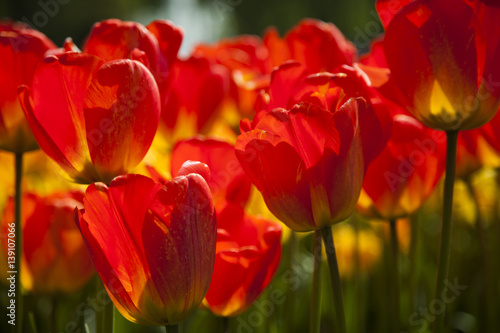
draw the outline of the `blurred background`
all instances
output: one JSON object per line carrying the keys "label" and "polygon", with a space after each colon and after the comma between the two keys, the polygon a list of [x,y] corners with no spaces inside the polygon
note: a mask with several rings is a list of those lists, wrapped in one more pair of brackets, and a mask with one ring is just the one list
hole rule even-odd
{"label": "blurred background", "polygon": [[335,1],[317,0],[308,1],[300,0],[289,0],[285,2],[281,0],[146,0],[140,1],[124,0],[8,0],[0,2],[0,17],[8,17],[18,21],[24,21],[45,34],[57,44],[61,45],[66,37],[71,37],[78,46],[82,44],[94,23],[103,19],[112,18],[135,21],[146,24],[156,19],[167,19],[184,28],[185,35],[181,49],[181,55],[188,55],[193,46],[200,42],[213,42],[222,37],[229,37],[241,34],[252,34],[261,35],[267,27],[274,26],[283,34],[303,18],[310,17],[334,23],[362,51],[368,50],[369,40],[383,31],[375,10],[374,0]]}
{"label": "blurred background", "polygon": [[[0,5],[0,16],[27,23],[45,34],[59,46],[69,36],[81,47],[93,24],[104,19],[113,18],[136,21],[145,24],[157,19],[167,19],[184,28],[184,37],[180,54],[187,57],[195,44],[202,42],[212,43],[221,38],[245,34],[261,35],[270,26],[276,27],[282,35],[304,18],[309,17],[333,23],[357,46],[360,53],[368,51],[370,40],[383,32],[374,6],[375,0],[287,0],[121,0],[1,0]],[[387,224],[379,222],[372,224],[355,214],[345,223],[336,226],[340,267],[343,272],[343,289],[349,332],[387,332],[389,325],[387,302],[388,287],[385,265],[387,253]],[[242,316],[231,320],[229,332],[306,332],[308,325],[309,297],[312,238],[312,232],[296,238],[284,239],[282,263],[272,283],[254,306]],[[404,221],[400,228],[402,303],[401,322],[413,331],[427,332],[422,313],[416,313],[408,304],[416,304],[415,309],[427,309],[433,295],[440,221],[440,195],[443,189],[437,188],[434,196],[411,223]],[[484,242],[478,236],[475,223],[477,213],[464,183],[457,185],[455,212],[457,222],[454,228],[450,277],[460,277],[459,283],[468,288],[451,306],[454,314],[450,320],[455,332],[488,332],[484,327],[486,314],[485,291],[481,267]],[[31,304],[40,325],[47,325],[56,308],[60,314],[57,325],[66,332],[82,332],[69,324],[94,321],[93,305],[101,287],[95,277],[84,289],[65,299],[27,295],[26,304]],[[493,227],[487,237],[498,239],[500,232],[498,196],[500,192],[498,173],[483,173],[476,185],[484,215],[489,217],[487,223]],[[184,332],[222,331],[222,319],[198,309],[184,324]],[[146,327],[131,324],[117,314],[117,331],[130,333],[163,332],[162,328]],[[273,290],[283,291],[287,300],[284,305],[270,310],[262,305]],[[331,299],[325,296],[322,301],[322,326],[325,333],[332,329]],[[325,295],[330,295],[327,267],[322,268]],[[291,288],[290,266],[299,278],[296,289]],[[500,264],[495,264],[491,275],[498,287]],[[410,227],[421,245],[412,247],[409,240]],[[0,289],[0,305],[6,304],[6,289]],[[494,254],[498,257],[500,242],[489,242],[495,246]],[[6,320],[1,320],[0,332],[6,332]],[[410,301],[410,288],[417,291],[415,299]]]}

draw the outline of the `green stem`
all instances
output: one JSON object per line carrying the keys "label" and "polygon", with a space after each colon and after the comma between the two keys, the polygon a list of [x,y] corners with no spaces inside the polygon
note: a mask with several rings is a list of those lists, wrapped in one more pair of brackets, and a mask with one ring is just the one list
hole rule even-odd
{"label": "green stem", "polygon": [[36,325],[36,321],[34,315],[32,311],[31,310],[28,314],[28,320],[30,329],[30,333],[38,333],[38,330]]}
{"label": "green stem", "polygon": [[176,324],[174,325],[167,325],[165,326],[166,330],[167,333],[178,333],[178,325]]}
{"label": "green stem", "polygon": [[114,306],[111,300],[107,294],[107,298],[106,303],[104,306],[103,313],[102,328],[102,332],[105,333],[113,333],[114,331],[114,323],[115,319],[114,312]]}
{"label": "green stem", "polygon": [[314,232],[313,248],[314,260],[314,264],[312,280],[311,299],[311,305],[310,320],[309,333],[316,333],[320,332],[321,320],[321,275],[322,253],[322,247],[321,232],[318,230]]}
{"label": "green stem", "polygon": [[342,296],[342,290],[341,283],[338,266],[334,244],[332,235],[331,226],[321,228],[323,239],[325,246],[330,273],[330,277],[333,294],[336,328],[335,332],[346,333],[346,329],[344,309],[343,305]]}
{"label": "green stem", "polygon": [[[282,319],[283,331],[286,332],[292,331],[295,327],[296,305],[296,298],[293,291],[288,287],[286,295],[286,299],[282,315]],[[299,241],[297,238],[296,232],[290,229],[290,236],[288,242],[287,241],[289,259],[288,263],[288,269],[293,272],[296,259],[298,255]]]}
{"label": "green stem", "polygon": [[390,227],[390,244],[388,272],[390,299],[392,317],[394,317],[390,320],[391,326],[391,331],[394,333],[398,333],[399,331],[400,308],[399,295],[399,285],[398,262],[398,249],[397,222],[396,218],[389,221]]}
{"label": "green stem", "polygon": [[[361,332],[362,323],[364,320],[364,303],[362,299],[363,296],[361,292],[361,281],[362,277],[361,268],[361,261],[359,247],[359,222],[356,218],[353,221],[353,226],[355,233],[354,256],[354,295],[355,301],[357,305],[358,313],[355,317],[354,320],[350,320],[352,324],[352,332]],[[348,321],[347,326],[349,322]]]}
{"label": "green stem", "polygon": [[469,176],[464,180],[469,191],[472,196],[475,206],[476,222],[475,220],[476,229],[480,245],[481,255],[483,263],[482,264],[482,269],[483,279],[486,290],[484,294],[486,305],[486,325],[486,331],[491,332],[499,332],[496,323],[497,312],[496,297],[496,287],[491,268],[491,261],[488,238],[485,228],[485,222],[482,215],[479,204],[479,199]]}
{"label": "green stem", "polygon": [[22,181],[23,165],[23,153],[16,153],[15,156],[15,228],[15,242],[16,246],[15,257],[15,269],[17,272],[15,275],[15,282],[16,290],[15,294],[16,314],[16,328],[18,333],[23,333],[23,299],[21,281],[21,265],[23,248],[22,225],[21,217],[22,205],[22,189],[21,185]]}
{"label": "green stem", "polygon": [[[417,272],[418,261],[417,257],[419,236],[419,215],[416,213],[410,217],[411,229],[411,236],[409,254],[410,265],[409,274],[409,312],[413,313],[417,311],[417,306],[415,296],[416,296],[418,279],[418,270]],[[408,318],[410,315],[408,313]]]}
{"label": "green stem", "polygon": [[[451,248],[452,210],[453,194],[454,188],[458,131],[446,131],[447,139],[446,174],[445,177],[443,203],[443,218],[441,234],[440,249],[438,262],[437,275],[435,294],[435,299],[440,299],[441,292],[446,288],[446,282],[448,278],[450,256]],[[444,320],[446,312],[446,303],[444,306],[444,310],[437,314],[434,326],[434,332],[439,333],[444,332]]]}
{"label": "green stem", "polygon": [[226,316],[224,317],[222,317],[222,332],[225,333],[229,333],[230,331],[230,318]]}
{"label": "green stem", "polygon": [[52,332],[58,332],[57,322],[58,302],[57,296],[53,296],[52,303],[51,324],[50,322]]}

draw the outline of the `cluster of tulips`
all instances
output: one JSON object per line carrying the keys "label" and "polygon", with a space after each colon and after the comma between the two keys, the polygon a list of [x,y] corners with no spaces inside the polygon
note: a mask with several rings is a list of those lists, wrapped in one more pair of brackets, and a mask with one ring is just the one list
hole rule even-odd
{"label": "cluster of tulips", "polygon": [[[379,0],[375,3],[386,34],[374,40],[369,54],[361,55],[333,24],[306,18],[281,37],[273,27],[262,36],[239,36],[196,46],[187,58],[177,57],[184,30],[168,21],[158,20],[147,25],[111,19],[96,23],[80,49],[69,37],[60,49],[43,34],[23,24],[4,20],[0,25],[0,142],[2,170],[0,275],[4,284],[8,327],[20,333],[45,326],[24,301],[31,295],[67,295],[86,287],[96,271],[109,297],[103,308],[93,307],[98,320],[53,324],[49,332],[113,332],[113,305],[125,318],[137,324],[163,326],[171,333],[199,307],[223,318],[237,317],[249,309],[271,282],[280,265],[283,243],[292,250],[303,233],[313,232],[310,299],[300,301],[310,305],[309,331],[321,331],[321,297],[331,299],[329,312],[334,332],[346,332],[341,276],[346,272],[349,260],[360,265],[359,251],[370,238],[356,236],[357,258],[343,256],[344,233],[333,232],[331,227],[355,216],[388,220],[389,264],[388,313],[392,316],[390,332],[401,332],[398,257],[398,222],[415,214],[442,183],[441,237],[434,280],[437,299],[448,288],[453,196],[456,174],[471,186],[471,176],[484,167],[500,167],[500,116],[494,117],[500,105],[500,6],[489,0]],[[432,320],[434,332],[444,332],[450,327],[445,306]],[[328,261],[331,292],[321,292],[321,266],[324,256]],[[278,307],[282,294],[270,291],[266,296]],[[499,296],[499,285],[490,283],[491,298]],[[373,255],[381,249],[374,247],[365,250]],[[248,324],[237,331],[252,331]],[[484,234],[486,226],[478,222]]]}

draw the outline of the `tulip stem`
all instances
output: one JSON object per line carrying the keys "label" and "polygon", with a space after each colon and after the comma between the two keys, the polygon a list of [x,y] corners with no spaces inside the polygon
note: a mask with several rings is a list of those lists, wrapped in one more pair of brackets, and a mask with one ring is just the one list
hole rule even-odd
{"label": "tulip stem", "polygon": [[167,333],[178,333],[178,325],[176,324],[174,325],[167,325],[165,326],[166,330]]}
{"label": "tulip stem", "polygon": [[[448,277],[449,265],[451,248],[450,246],[451,240],[452,218],[452,206],[455,176],[456,162],[456,156],[458,135],[459,131],[447,131],[447,150],[443,202],[443,220],[442,225],[439,256],[438,261],[437,276],[435,294],[435,299],[440,299],[441,292],[446,288],[446,284]],[[434,326],[434,333],[440,333],[444,331],[444,320],[446,313],[446,303],[444,303],[444,309],[437,314]]]}
{"label": "tulip stem", "polygon": [[410,216],[411,236],[409,254],[410,263],[409,274],[409,309],[410,313],[417,311],[416,299],[416,295],[418,280],[418,262],[417,255],[418,251],[419,231],[419,217],[418,212]]}
{"label": "tulip stem", "polygon": [[16,153],[15,156],[15,216],[15,267],[9,266],[9,271],[17,272],[15,275],[15,282],[16,290],[15,294],[16,314],[16,327],[18,333],[23,333],[23,299],[21,281],[21,266],[23,246],[22,227],[21,211],[22,199],[22,189],[21,185],[22,181],[23,165],[23,153]]}
{"label": "tulip stem", "polygon": [[37,328],[36,323],[33,312],[31,310],[28,315],[29,325],[31,331],[29,332],[32,333],[38,333],[38,329]]}
{"label": "tulip stem", "polygon": [[57,320],[58,302],[57,296],[54,296],[52,300],[52,304],[51,323],[51,328],[52,332],[58,332],[57,324]]}
{"label": "tulip stem", "polygon": [[340,277],[336,255],[334,243],[332,233],[331,226],[328,226],[321,229],[322,234],[326,252],[330,273],[330,279],[332,288],[334,304],[334,312],[335,324],[336,328],[335,332],[346,333],[346,327],[344,310],[342,296],[342,290]]}
{"label": "tulip stem", "polygon": [[222,317],[222,332],[225,333],[229,333],[230,329],[230,318],[226,316]]}
{"label": "tulip stem", "polygon": [[399,285],[398,262],[398,246],[397,223],[397,219],[392,219],[389,221],[390,227],[390,246],[391,248],[389,252],[388,277],[389,285],[391,310],[393,318],[390,320],[392,332],[395,333],[399,332],[400,307],[399,298]]}
{"label": "tulip stem", "polygon": [[314,261],[311,294],[311,303],[310,322],[309,333],[316,333],[320,332],[321,320],[321,276],[322,254],[322,246],[321,231],[317,230],[314,233],[313,247]]}
{"label": "tulip stem", "polygon": [[114,322],[115,318],[114,313],[114,305],[108,295],[107,296],[107,301],[105,305],[104,306],[103,312],[102,331],[104,333],[113,333],[114,331]]}
{"label": "tulip stem", "polygon": [[[288,287],[286,295],[286,300],[284,308],[282,320],[283,328],[283,332],[287,332],[291,331],[295,328],[296,308],[296,298],[293,291]],[[298,255],[297,252],[300,244],[297,238],[296,232],[290,229],[290,235],[289,239],[287,243],[288,248],[289,260],[287,269],[293,272],[296,259]]]}

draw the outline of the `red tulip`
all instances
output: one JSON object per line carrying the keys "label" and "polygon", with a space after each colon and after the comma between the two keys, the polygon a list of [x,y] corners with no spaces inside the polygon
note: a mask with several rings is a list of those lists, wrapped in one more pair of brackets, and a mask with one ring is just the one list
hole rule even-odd
{"label": "red tulip", "polygon": [[156,131],[160,115],[160,106],[158,89],[153,77],[145,66],[135,60],[119,60],[102,63],[97,57],[83,53],[68,52],[58,56],[48,56],[35,70],[32,87],[20,87],[20,99],[29,124],[42,150],[48,155],[76,182],[89,183],[96,181],[108,182],[115,176],[126,173],[140,162],[148,150]]}
{"label": "red tulip", "polygon": [[180,122],[181,116],[192,118],[195,132],[203,132],[208,130],[221,105],[226,88],[225,76],[225,70],[222,66],[210,63],[206,58],[193,56],[185,60],[178,60],[171,69],[171,86],[165,110],[162,114],[162,119],[168,130],[173,131],[176,126],[189,126]]}
{"label": "red tulip", "polygon": [[208,182],[215,203],[224,202],[229,202],[239,204],[244,207],[249,200],[251,188],[251,183],[241,167],[239,162],[236,158],[234,146],[226,142],[213,139],[194,138],[188,140],[180,141],[174,146],[171,156],[171,171],[174,176],[186,160],[199,161],[209,166],[211,176]]}
{"label": "red tulip", "polygon": [[395,6],[389,6],[389,0],[378,0],[377,6],[386,29],[384,48],[388,66],[391,71],[391,75],[402,90],[406,98],[405,104],[414,115],[427,126],[448,131],[477,128],[489,121],[497,111],[500,100],[500,89],[496,86],[500,79],[500,66],[497,60],[500,56],[498,19],[500,10],[492,5],[485,6],[482,1],[453,1],[447,0],[425,1],[404,1]]}
{"label": "red tulip", "polygon": [[265,114],[253,129],[240,135],[236,143],[236,155],[246,173],[261,192],[268,208],[279,219],[295,231],[307,231],[314,230],[345,220],[353,211],[360,192],[365,170],[362,146],[357,113],[365,107],[364,101],[351,98],[332,113],[313,105],[304,103],[295,105],[291,110],[275,109]]}
{"label": "red tulip", "polygon": [[200,44],[194,48],[193,55],[200,57],[204,57],[215,63],[219,64],[225,67],[229,70],[226,74],[230,84],[229,94],[236,104],[238,111],[242,114],[247,115],[252,114],[255,101],[259,91],[269,84],[269,74],[275,65],[279,65],[282,62],[274,63],[270,56],[271,56],[263,42],[259,37],[245,35],[227,39],[223,39],[212,45]]}
{"label": "red tulip", "polygon": [[[379,156],[371,163],[364,180],[363,189],[372,200],[376,216],[386,219],[394,219],[408,216],[414,213],[432,193],[444,172],[445,162],[446,136],[441,132],[430,129],[424,126],[412,116],[401,113],[393,116],[392,134],[386,146]],[[360,208],[366,212],[367,207]]]}
{"label": "red tulip", "polygon": [[203,303],[210,311],[219,316],[236,316],[246,311],[261,294],[273,277],[279,265],[281,254],[281,227],[278,223],[269,221],[245,214],[243,207],[233,203],[227,203],[225,207],[219,208],[217,212],[217,244],[214,271],[208,292]]}
{"label": "red tulip", "polygon": [[0,148],[11,152],[20,153],[36,149],[38,149],[38,145],[26,121],[18,98],[17,87],[23,84],[31,85],[33,74],[37,63],[43,59],[46,51],[57,48],[45,35],[21,23],[0,22],[0,76],[2,79],[0,81]]}
{"label": "red tulip", "polygon": [[161,97],[162,109],[168,95],[168,91],[169,82],[168,77],[170,69],[177,58],[177,53],[180,47],[183,36],[183,30],[169,21],[163,20],[157,20],[152,22],[146,27],[139,23],[114,19],[109,19],[94,24],[90,33],[85,43],[83,51],[97,56],[105,61],[124,59],[133,59],[142,62],[152,73],[158,85]]}
{"label": "red tulip", "polygon": [[497,113],[493,119],[487,124],[479,129],[481,139],[485,141],[480,143],[480,145],[485,145],[492,148],[481,151],[480,156],[483,165],[498,167],[497,163],[494,162],[495,158],[491,155],[500,155],[500,113]]}
{"label": "red tulip", "polygon": [[275,71],[268,91],[262,98],[262,112],[258,113],[252,123],[244,120],[240,125],[242,133],[236,143],[236,154],[244,170],[262,194],[269,210],[290,228],[297,231],[315,230],[344,220],[353,212],[368,165],[381,151],[386,141],[385,117],[374,113],[372,108],[361,98],[357,98],[367,87],[365,82],[351,73],[320,73],[306,75],[300,64],[286,63]]}
{"label": "red tulip", "polygon": [[[351,71],[367,77],[368,87],[364,89],[363,94],[371,103],[376,113],[390,114],[391,131],[389,140],[380,155],[370,164],[363,185],[364,192],[358,204],[358,209],[364,214],[386,219],[394,219],[407,216],[415,212],[432,193],[444,171],[445,163],[445,150],[446,136],[441,132],[423,126],[402,107],[393,101],[401,101],[401,92],[390,76],[383,50],[383,40],[378,40],[372,46],[371,53],[361,58],[360,64],[356,64],[353,69],[343,68],[347,73]],[[366,200],[365,194],[371,199]]]}
{"label": "red tulip", "polygon": [[[379,100],[372,100],[371,95],[372,88],[368,86],[364,73],[349,66],[338,67],[339,72],[334,74],[325,72],[312,74],[302,65],[296,62],[286,62],[273,72],[271,82],[266,92],[262,91],[260,97],[256,103],[257,116],[253,119],[252,124],[248,124],[246,120],[242,121],[240,125],[245,132],[252,129],[266,112],[279,108],[291,109],[295,105],[304,102],[313,104],[332,113],[351,98],[363,97],[369,103],[367,108],[363,108],[359,112],[359,125],[367,129],[359,131],[364,148],[363,152],[365,169],[372,160],[381,152],[390,134],[390,120],[389,111],[384,107],[380,107]],[[373,135],[377,132],[381,135]]]}
{"label": "red tulip", "polygon": [[[284,43],[280,43],[278,39],[265,36],[267,47],[273,52],[280,53],[289,55],[289,57],[282,57],[295,60],[306,66],[312,72],[318,72],[323,71],[334,72],[337,67],[345,64],[351,65],[357,57],[355,46],[345,38],[334,24],[312,19],[305,19],[289,31],[284,38]],[[270,30],[269,34],[276,34],[276,31]],[[284,45],[288,46],[285,48],[281,47]],[[274,65],[279,65],[282,63],[277,63]]]}
{"label": "red tulip", "polygon": [[461,131],[459,134],[457,142],[456,172],[457,177],[467,178],[475,172],[479,170],[483,165],[481,158],[480,149],[481,149],[480,145],[485,144],[481,129],[473,129],[475,130]]}
{"label": "red tulip", "polygon": [[342,34],[333,24],[311,19],[305,19],[287,33],[284,38],[280,38],[276,30],[272,28],[266,32],[263,39],[253,36],[241,36],[229,39],[224,39],[213,45],[200,45],[195,49],[194,54],[203,56],[229,69],[232,87],[230,96],[235,100],[237,107],[241,114],[248,116],[252,113],[254,104],[260,90],[266,87],[270,81],[270,75],[274,68],[290,60],[298,61],[307,68],[310,73],[325,71],[334,72],[338,66],[346,64],[351,65],[356,57],[356,50],[353,44],[346,40]]}
{"label": "red tulip", "polygon": [[[82,238],[73,221],[73,212],[76,207],[82,207],[82,193],[53,194],[46,197],[39,197],[38,195],[26,193],[23,197],[22,213],[23,229],[23,257],[22,261],[23,271],[22,279],[23,287],[34,293],[72,293],[83,287],[93,275],[94,271]],[[8,247],[7,237],[9,228],[14,222],[14,201],[11,197],[4,211],[1,222],[2,228],[2,251],[7,259]],[[9,270],[4,268],[3,272]]]}
{"label": "red tulip", "polygon": [[84,200],[84,209],[76,211],[75,218],[80,229],[95,267],[112,301],[123,316],[133,322],[150,325],[172,325],[180,322],[199,306],[208,290],[213,270],[216,240],[216,222],[211,195],[206,181],[198,174],[190,173],[175,178],[162,185],[145,176],[131,174],[115,178],[108,187],[101,183],[92,184],[87,188]]}
{"label": "red tulip", "polygon": [[281,225],[275,222],[269,221],[246,214],[244,209],[249,199],[251,183],[236,158],[234,148],[231,144],[218,140],[197,138],[178,142],[172,152],[172,174],[176,174],[182,163],[187,160],[198,160],[207,164],[210,169],[211,177],[209,184],[214,200],[217,217],[217,247],[215,261],[214,272],[208,293],[203,303],[215,314],[221,316],[235,316],[245,311],[258,297],[267,286],[274,275],[279,264],[281,253]]}

